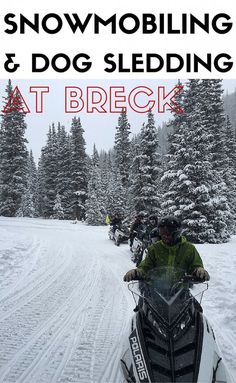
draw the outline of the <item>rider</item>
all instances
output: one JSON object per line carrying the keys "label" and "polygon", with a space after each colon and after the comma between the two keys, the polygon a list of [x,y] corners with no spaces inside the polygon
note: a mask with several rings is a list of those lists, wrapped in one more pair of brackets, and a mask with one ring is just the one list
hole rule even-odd
{"label": "rider", "polygon": [[135,279],[144,279],[147,272],[157,267],[169,266],[183,269],[189,274],[195,274],[197,278],[201,279],[202,281],[206,281],[210,279],[208,272],[204,269],[202,260],[197,250],[193,244],[187,241],[185,237],[181,235],[181,223],[178,218],[172,216],[168,216],[161,219],[158,224],[159,234],[161,239],[150,246],[146,257],[140,264],[138,268],[128,271],[124,277],[124,281],[129,282]]}
{"label": "rider", "polygon": [[145,215],[142,213],[138,213],[140,214],[137,214],[134,221],[131,225],[130,230],[130,237],[129,235],[130,243],[130,248],[132,248],[133,242],[137,232],[138,231],[141,229],[143,229]]}
{"label": "rider", "polygon": [[156,215],[152,214],[148,217],[147,225],[144,237],[144,240],[146,240],[148,244],[148,245],[153,243],[160,239],[158,231],[158,219]]}
{"label": "rider", "polygon": [[121,215],[117,212],[116,211],[110,220],[110,225],[112,228],[113,233],[115,232],[118,227],[119,229],[122,223],[122,219]]}

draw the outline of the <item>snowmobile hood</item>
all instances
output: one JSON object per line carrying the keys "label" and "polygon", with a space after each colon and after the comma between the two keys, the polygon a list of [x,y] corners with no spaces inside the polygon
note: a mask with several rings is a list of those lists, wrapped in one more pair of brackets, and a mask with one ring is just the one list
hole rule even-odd
{"label": "snowmobile hood", "polygon": [[217,344],[213,330],[203,314],[201,305],[189,291],[190,276],[185,275],[180,280],[181,270],[175,268],[163,267],[161,271],[159,267],[150,276],[148,281],[134,282],[129,285],[131,291],[135,293],[135,286],[139,289],[142,302],[132,320],[131,327],[127,341],[126,349],[121,358],[121,365],[124,376],[127,382],[168,383],[186,382],[191,383],[233,383],[228,373]]}

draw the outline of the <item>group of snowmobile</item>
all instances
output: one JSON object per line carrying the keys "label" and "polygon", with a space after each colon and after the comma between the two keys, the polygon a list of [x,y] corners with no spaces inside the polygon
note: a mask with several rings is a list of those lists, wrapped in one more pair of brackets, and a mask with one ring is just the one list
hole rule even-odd
{"label": "group of snowmobile", "polygon": [[112,218],[110,222],[110,228],[108,234],[109,238],[114,241],[115,245],[118,246],[122,243],[128,243],[130,247],[131,254],[131,260],[138,266],[142,260],[146,252],[148,247],[153,243],[159,239],[158,233],[157,222],[157,217],[154,215],[150,215],[147,219],[144,215],[140,214],[136,216],[134,221],[129,225],[125,220],[123,221],[117,214]]}
{"label": "group of snowmobile", "polygon": [[[236,381],[230,374],[223,359],[212,327],[203,313],[201,302],[203,294],[208,288],[208,282],[201,280],[194,275],[186,275],[185,271],[179,268],[167,266],[151,270],[148,276],[144,279],[138,277],[133,279],[127,286],[133,295],[136,306],[126,337],[122,354],[120,360],[123,382],[136,383],[146,382],[153,383],[236,383]],[[138,267],[149,245],[160,239],[156,221],[151,217],[145,222],[142,216],[137,218],[129,228],[127,224],[112,220],[109,232],[109,237],[118,246],[123,242],[128,242],[132,253],[132,259]],[[199,284],[196,292],[196,284]]]}

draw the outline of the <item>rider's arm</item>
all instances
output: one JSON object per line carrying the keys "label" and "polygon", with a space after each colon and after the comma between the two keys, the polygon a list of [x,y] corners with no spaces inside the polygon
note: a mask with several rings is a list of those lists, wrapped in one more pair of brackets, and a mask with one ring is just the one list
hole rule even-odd
{"label": "rider's arm", "polygon": [[199,267],[204,267],[203,264],[203,262],[196,248],[193,244],[189,244],[190,249],[188,263],[189,270],[187,271],[191,274],[194,271]]}

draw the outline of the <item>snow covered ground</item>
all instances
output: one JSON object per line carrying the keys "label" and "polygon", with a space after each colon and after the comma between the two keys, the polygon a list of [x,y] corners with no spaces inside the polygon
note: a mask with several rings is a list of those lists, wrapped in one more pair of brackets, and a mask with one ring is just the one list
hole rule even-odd
{"label": "snow covered ground", "polygon": [[[130,253],[127,245],[121,245],[118,249],[107,237],[107,227],[91,227],[79,223],[75,225],[68,221],[48,221],[37,219],[6,218],[0,217],[0,382],[9,383],[54,383],[58,382],[97,383],[117,383],[122,381],[118,365],[124,336],[129,319],[133,314],[134,303],[126,284],[122,281],[124,273],[135,265],[130,260]],[[209,289],[204,296],[203,305],[205,312],[213,326],[225,359],[236,382],[236,236],[229,243],[220,245],[197,245],[206,266],[211,275]]]}

